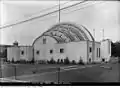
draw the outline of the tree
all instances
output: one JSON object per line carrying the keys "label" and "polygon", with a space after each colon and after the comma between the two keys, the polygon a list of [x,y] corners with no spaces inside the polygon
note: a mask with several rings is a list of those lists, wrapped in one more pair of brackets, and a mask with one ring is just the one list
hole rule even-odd
{"label": "tree", "polygon": [[120,51],[120,41],[118,41],[114,43],[112,41],[111,46],[111,52],[112,56],[119,57],[120,57],[120,53],[119,55]]}

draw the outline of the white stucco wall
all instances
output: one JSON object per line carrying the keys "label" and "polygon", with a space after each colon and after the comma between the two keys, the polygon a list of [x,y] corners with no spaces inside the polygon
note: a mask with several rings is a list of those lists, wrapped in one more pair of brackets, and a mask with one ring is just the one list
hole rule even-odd
{"label": "white stucco wall", "polygon": [[94,62],[101,62],[101,52],[99,51],[102,51],[98,49],[100,49],[100,43],[96,42],[95,45],[95,57]]}
{"label": "white stucco wall", "polygon": [[19,47],[15,46],[17,47],[8,47],[7,50],[7,59],[10,61],[12,61],[13,58],[15,62],[16,61],[20,60],[20,51]]}
{"label": "white stucco wall", "polygon": [[[57,59],[64,59],[68,56],[66,55],[67,51],[67,43],[63,43],[65,44],[54,44],[54,49],[55,51],[53,55],[55,60],[57,61]],[[60,53],[60,49],[64,49],[64,52],[62,53]],[[52,58],[52,55],[51,56]]]}
{"label": "white stucco wall", "polygon": [[104,61],[109,61],[110,60],[111,52],[111,41],[109,39],[101,41],[101,58],[104,58],[106,60]]}
{"label": "white stucco wall", "polygon": [[[31,61],[33,58],[33,47],[31,46],[20,46],[20,60],[22,60]],[[23,50],[24,54],[21,53]]]}
{"label": "white stucco wall", "polygon": [[[41,38],[36,41],[33,46],[34,48],[34,59],[37,60],[50,60],[52,58],[57,61],[57,59],[65,59],[66,57],[70,58],[68,59],[72,61],[73,60],[79,61],[78,60],[80,59],[80,55],[84,60],[82,61],[87,62],[87,55],[86,57],[87,53],[87,43],[86,41],[74,42],[67,43],[57,44],[55,40],[54,39],[50,37],[46,37],[46,44],[43,44],[43,39]],[[62,48],[64,49],[64,53],[60,53],[60,49]],[[53,50],[53,52],[51,55],[50,50]],[[40,53],[38,54],[35,52],[39,51]]]}
{"label": "white stucco wall", "polygon": [[81,41],[79,42],[72,42],[67,44],[67,48],[66,55],[71,59],[69,60],[74,60],[78,62],[81,56],[81,60],[82,58],[83,62],[87,62],[87,42],[85,41]]}
{"label": "white stucco wall", "polygon": [[[92,47],[93,49],[93,43],[92,41],[88,41],[72,42],[59,44],[55,42],[57,41],[52,38],[47,36],[46,39],[46,44],[43,44],[43,38],[36,39],[38,40],[33,44],[34,50],[34,59],[37,60],[50,60],[52,58],[57,61],[57,59],[66,59],[64,58],[68,57],[70,61],[75,60],[75,61],[79,61],[80,57],[84,60],[83,61],[87,63],[88,61],[88,63],[91,62],[100,62],[101,60],[101,54],[100,52],[100,57],[97,56],[97,47],[98,49],[100,48],[100,44],[99,42],[95,42],[95,46],[94,59],[92,57],[93,51]],[[64,53],[60,53],[60,49],[62,48],[64,49]],[[51,55],[50,50],[53,50],[53,52]],[[36,54],[37,51],[41,52],[38,54]],[[91,48],[91,53],[90,50],[90,46]],[[91,59],[91,61],[88,60]],[[98,52],[99,54],[99,49]]]}
{"label": "white stucco wall", "polygon": [[[51,49],[54,49],[54,43],[55,45],[56,42],[57,41],[52,38],[48,36],[46,36],[46,44],[43,44],[43,37],[36,40],[34,44],[33,43],[34,51],[34,59],[37,60],[49,60],[51,56],[50,54],[49,56],[49,50]],[[39,51],[39,54],[36,54],[37,51]],[[53,52],[54,54],[54,50],[53,50]]]}

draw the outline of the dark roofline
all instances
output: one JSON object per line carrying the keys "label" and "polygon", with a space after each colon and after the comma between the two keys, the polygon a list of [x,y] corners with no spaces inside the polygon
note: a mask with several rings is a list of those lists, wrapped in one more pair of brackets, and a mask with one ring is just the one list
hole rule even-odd
{"label": "dark roofline", "polygon": [[111,41],[110,39],[103,39],[102,41],[110,40]]}
{"label": "dark roofline", "polygon": [[14,45],[6,45],[0,44],[0,47],[10,47]]}
{"label": "dark roofline", "polygon": [[19,45],[19,47],[33,47],[30,45]]}

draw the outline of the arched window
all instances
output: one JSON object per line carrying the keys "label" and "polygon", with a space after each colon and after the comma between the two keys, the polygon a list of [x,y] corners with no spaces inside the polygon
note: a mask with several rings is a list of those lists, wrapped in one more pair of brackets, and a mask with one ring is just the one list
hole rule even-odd
{"label": "arched window", "polygon": [[46,44],[46,38],[43,38],[43,44]]}
{"label": "arched window", "polygon": [[90,52],[92,52],[92,48],[90,46],[89,51]]}
{"label": "arched window", "polygon": [[22,55],[24,55],[24,51],[22,49],[21,54]]}

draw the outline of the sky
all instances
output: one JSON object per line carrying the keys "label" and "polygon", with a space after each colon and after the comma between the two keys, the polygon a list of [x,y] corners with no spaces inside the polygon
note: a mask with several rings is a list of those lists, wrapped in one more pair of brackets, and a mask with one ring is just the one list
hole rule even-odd
{"label": "sky", "polygon": [[[120,17],[119,19],[120,13],[120,2],[118,1],[100,1],[92,2],[94,1],[89,1],[87,2],[65,10],[61,11],[61,22],[71,22],[76,23],[76,24],[85,26],[91,33],[94,37],[93,29],[95,29],[95,40],[97,41],[101,41],[103,38],[103,34],[102,30],[104,29],[104,39],[110,39],[114,42],[120,40]],[[58,5],[58,1],[54,0],[55,1],[49,0],[51,1],[41,1],[35,0],[23,1],[5,0],[0,2],[0,18],[1,22],[0,23],[0,27],[5,26],[5,25],[15,23],[23,20],[28,19],[32,17],[38,16],[58,9],[58,7],[54,7],[55,8],[51,9],[45,11],[39,12],[44,9],[53,7],[53,6]],[[0,29],[0,44],[13,44],[14,41],[18,41],[20,45],[32,45],[33,41],[44,32],[54,25],[58,23],[58,13],[55,13],[48,16],[34,20],[21,24],[14,26],[2,29]],[[79,1],[72,1],[66,0],[68,1],[61,1],[61,8],[78,2]],[[65,3],[67,4],[62,4]],[[75,10],[78,9],[80,10]]]}

